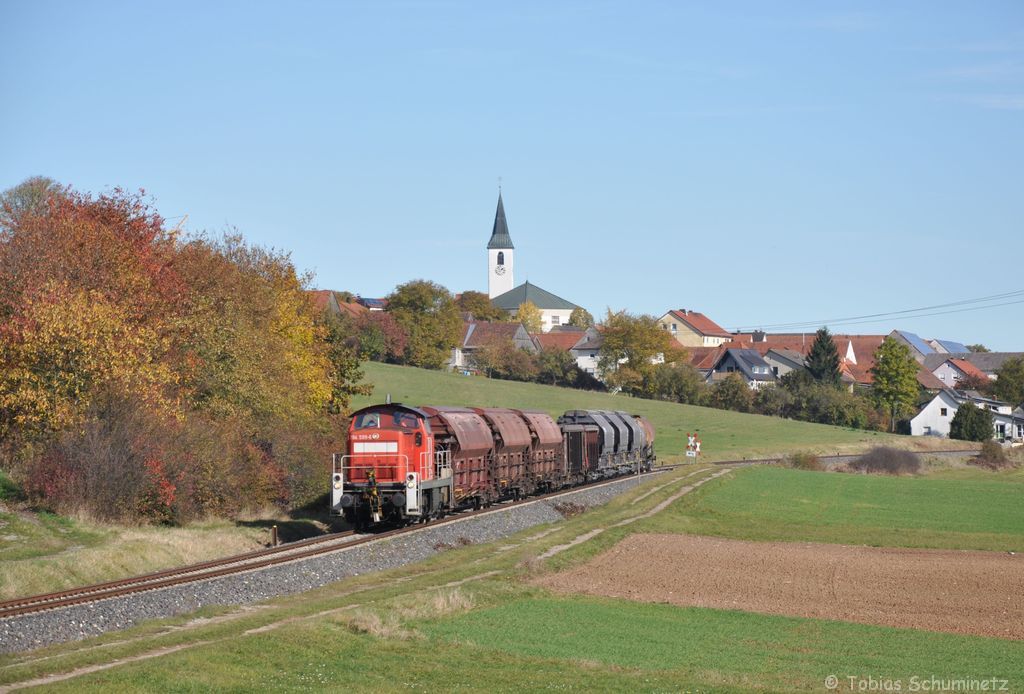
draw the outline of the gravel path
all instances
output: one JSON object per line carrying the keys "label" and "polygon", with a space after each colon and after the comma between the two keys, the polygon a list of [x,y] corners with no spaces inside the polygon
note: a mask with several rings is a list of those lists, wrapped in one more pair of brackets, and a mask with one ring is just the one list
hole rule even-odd
{"label": "gravel path", "polygon": [[562,593],[582,593],[642,601],[847,621],[1024,640],[1024,555],[975,551],[880,548],[810,543],[754,542],[712,537],[636,534],[584,565],[536,580],[538,584]]}
{"label": "gravel path", "polygon": [[402,566],[425,559],[449,547],[490,542],[531,527],[564,519],[555,506],[569,502],[587,508],[601,505],[638,484],[635,478],[628,477],[597,488],[586,488],[556,498],[504,509],[436,526],[425,526],[421,531],[350,548],[339,552],[245,573],[182,586],[149,591],[131,596],[0,620],[0,652],[9,653],[29,650],[52,644],[76,640],[135,625],[149,619],[169,617],[192,612],[206,606],[255,603],[278,596],[303,592],[349,577]]}

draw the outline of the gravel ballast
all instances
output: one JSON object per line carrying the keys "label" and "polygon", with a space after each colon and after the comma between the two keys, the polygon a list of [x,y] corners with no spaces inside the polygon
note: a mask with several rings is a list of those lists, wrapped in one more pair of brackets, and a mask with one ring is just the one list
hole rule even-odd
{"label": "gravel ballast", "polygon": [[202,607],[249,604],[280,596],[304,592],[345,578],[399,567],[428,558],[449,547],[490,542],[531,527],[564,519],[556,507],[567,502],[586,508],[598,506],[638,484],[635,478],[627,477],[601,486],[581,489],[553,498],[493,511],[448,523],[423,527],[420,531],[357,546],[337,552],[244,573],[79,605],[0,620],[0,653],[14,653],[124,629],[150,619],[165,618],[193,612]]}

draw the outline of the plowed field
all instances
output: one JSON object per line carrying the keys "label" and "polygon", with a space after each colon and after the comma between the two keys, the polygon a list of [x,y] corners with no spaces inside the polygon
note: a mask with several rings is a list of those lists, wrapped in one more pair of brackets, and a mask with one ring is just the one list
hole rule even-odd
{"label": "plowed field", "polygon": [[753,542],[700,536],[633,534],[609,551],[572,570],[542,578],[537,582],[560,593],[581,593],[643,601],[837,620],[1024,640],[1024,556],[992,552],[878,548],[823,544]]}

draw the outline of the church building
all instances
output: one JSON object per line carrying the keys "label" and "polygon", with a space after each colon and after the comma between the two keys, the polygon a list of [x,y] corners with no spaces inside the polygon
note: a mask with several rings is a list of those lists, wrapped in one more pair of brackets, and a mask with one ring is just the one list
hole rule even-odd
{"label": "church building", "polygon": [[548,332],[554,327],[568,323],[571,313],[578,306],[547,291],[527,281],[519,286],[514,285],[514,249],[508,228],[500,190],[491,237],[487,245],[488,253],[488,294],[492,304],[514,316],[521,304],[529,300],[540,309],[542,320],[542,332]]}

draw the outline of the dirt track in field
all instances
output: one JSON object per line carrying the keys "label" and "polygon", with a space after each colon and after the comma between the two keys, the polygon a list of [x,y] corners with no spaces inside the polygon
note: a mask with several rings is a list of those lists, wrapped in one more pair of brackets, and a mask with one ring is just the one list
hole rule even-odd
{"label": "dirt track in field", "polygon": [[639,534],[630,536],[613,548],[576,569],[540,578],[536,583],[560,593],[580,593],[653,602],[855,622],[1024,640],[1024,556],[990,552],[877,548],[819,544],[751,542],[711,537]]}

